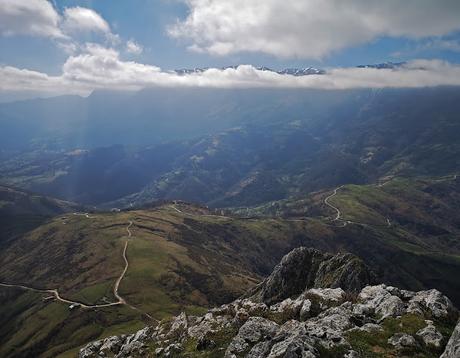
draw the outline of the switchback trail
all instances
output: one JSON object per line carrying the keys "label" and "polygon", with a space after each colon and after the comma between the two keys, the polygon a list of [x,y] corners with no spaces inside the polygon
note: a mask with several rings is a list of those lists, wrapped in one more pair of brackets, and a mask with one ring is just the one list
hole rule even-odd
{"label": "switchback trail", "polygon": [[330,207],[334,210],[336,211],[336,215],[333,219],[332,221],[337,221],[341,220],[341,211],[335,206],[329,203],[329,199],[337,195],[338,190],[342,188],[343,186],[343,185],[334,189],[332,194],[328,196],[324,199],[324,204],[325,204]]}
{"label": "switchback trail", "polygon": [[[125,263],[124,269],[114,284],[113,293],[117,300],[117,301],[109,303],[92,305],[81,302],[64,298],[59,294],[58,289],[42,289],[19,284],[0,283],[1,287],[19,288],[25,290],[41,293],[47,293],[51,294],[59,301],[67,304],[74,305],[87,309],[93,309],[109,307],[120,305],[125,305],[145,315],[150,319],[155,320],[152,316],[129,304],[126,301],[118,292],[119,286],[125,275],[129,267],[129,262],[127,256],[127,250],[130,238],[133,236],[129,228],[134,224],[130,220],[126,229],[128,234],[127,239],[125,242],[122,255]],[[86,213],[74,213],[74,215],[83,215],[88,218],[92,218]]]}
{"label": "switchback trail", "polygon": [[[377,226],[364,223],[347,220],[342,219],[342,213],[339,208],[338,208],[329,202],[330,199],[337,195],[339,190],[345,186],[341,185],[333,190],[333,192],[323,200],[324,204],[336,211],[335,215],[332,219],[333,222],[337,221],[342,223],[342,225],[336,227],[344,227],[348,225],[348,224],[352,224],[364,226]],[[389,218],[387,217],[386,219],[387,227],[391,227],[391,222]],[[378,185],[376,186],[380,187],[384,185],[390,181],[387,181],[387,182]]]}

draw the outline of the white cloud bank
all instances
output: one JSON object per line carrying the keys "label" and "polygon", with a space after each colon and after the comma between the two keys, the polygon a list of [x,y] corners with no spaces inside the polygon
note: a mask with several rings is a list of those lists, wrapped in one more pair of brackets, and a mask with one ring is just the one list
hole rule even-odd
{"label": "white cloud bank", "polygon": [[382,36],[405,37],[416,39],[445,35],[460,28],[460,0],[454,0],[269,0],[183,0],[189,8],[190,12],[186,19],[178,22],[168,30],[172,37],[187,39],[191,41],[190,49],[197,51],[206,52],[217,55],[226,55],[239,52],[261,52],[284,58],[291,57],[319,59],[333,52],[347,47],[360,45]]}
{"label": "white cloud bank", "polygon": [[53,6],[47,1],[41,0],[0,0],[0,34],[8,36],[19,35],[28,35],[44,37],[61,38],[64,36],[59,27],[60,16],[55,10]]}
{"label": "white cloud bank", "polygon": [[335,68],[327,70],[326,74],[302,76],[282,75],[269,71],[261,71],[249,65],[242,65],[237,68],[219,69],[209,69],[203,72],[184,75],[179,75],[174,72],[162,71],[159,67],[121,59],[118,51],[95,44],[88,44],[83,53],[69,57],[63,66],[61,76],[52,76],[39,72],[7,66],[0,67],[0,92],[24,92],[28,91],[55,94],[75,93],[84,95],[101,88],[110,89],[136,90],[148,87],[160,86],[167,87],[177,86],[198,87],[241,88],[256,87],[279,88],[345,89],[360,88],[415,87],[421,87],[445,85],[460,85],[460,66],[439,60],[415,60],[394,69],[356,68]]}

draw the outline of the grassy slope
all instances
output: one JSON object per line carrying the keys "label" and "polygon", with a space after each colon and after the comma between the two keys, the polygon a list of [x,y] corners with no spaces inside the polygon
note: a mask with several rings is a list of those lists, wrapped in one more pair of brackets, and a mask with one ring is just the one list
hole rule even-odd
{"label": "grassy slope", "polygon": [[[342,228],[329,228],[333,233],[333,239],[328,242],[334,250],[342,248],[352,252],[363,258],[378,274],[381,280],[400,286],[418,290],[427,287],[435,287],[446,293],[458,304],[460,303],[460,285],[458,278],[460,270],[460,216],[458,209],[460,202],[460,179],[455,180],[451,176],[442,178],[394,179],[382,186],[370,185],[347,185],[339,190],[337,195],[328,200],[342,211],[342,219],[357,222],[362,224],[350,224]],[[240,214],[259,215],[278,215],[288,218],[308,216],[322,218],[322,222],[333,224],[330,220],[336,213],[324,204],[324,198],[331,194],[331,191],[322,191],[300,199],[289,199],[246,210],[237,210]],[[319,233],[321,225],[317,226],[312,231]],[[392,225],[388,226],[387,217]]]}
{"label": "grassy slope", "polygon": [[[134,224],[131,229],[133,236],[128,248],[130,267],[119,291],[131,304],[159,319],[184,310],[199,312],[202,308],[231,300],[270,272],[281,256],[292,248],[302,245],[329,251],[347,250],[361,256],[377,273],[381,281],[415,290],[431,287],[439,288],[458,303],[460,288],[457,277],[460,272],[460,254],[458,239],[458,181],[406,180],[396,179],[383,186],[345,186],[330,202],[341,209],[344,219],[361,222],[366,225],[330,226],[329,216],[333,213],[321,202],[328,193],[318,193],[302,200],[277,203],[275,209],[288,216],[304,212],[317,217],[304,220],[278,218],[242,219],[207,215],[205,210],[189,205],[178,206],[185,213],[179,213],[169,205],[147,210],[92,214],[93,219],[71,215],[57,217],[26,235],[1,255],[0,279],[51,288],[59,288],[61,295],[91,303],[99,303],[113,299],[112,286],[123,268],[121,253],[126,236],[126,226],[131,219]],[[0,355],[24,353],[47,356],[63,352],[65,357],[87,341],[118,332],[130,333],[148,322],[139,313],[126,307],[117,307],[93,311],[69,311],[66,305],[41,301],[43,296],[0,287],[1,316]],[[52,310],[54,319],[48,323],[46,318]],[[40,328],[40,335],[30,335]],[[386,218],[390,218],[391,226],[387,225]]]}
{"label": "grassy slope", "polygon": [[[157,209],[116,213],[92,214],[90,219],[83,216],[69,215],[58,217],[30,232],[0,254],[0,281],[18,283],[41,288],[58,288],[61,296],[94,304],[113,300],[112,285],[123,268],[122,249],[126,236],[126,226],[131,219],[134,223],[131,229],[133,236],[128,246],[129,270],[120,287],[120,294],[142,311],[160,319],[184,309],[195,312],[203,307],[231,300],[251,286],[270,270],[282,254],[292,247],[297,225],[273,220],[250,222],[212,216],[189,215],[178,213],[169,206]],[[93,339],[120,331],[133,331],[146,323],[139,313],[126,307],[116,307],[92,310],[69,311],[65,304],[43,300],[45,295],[0,287],[1,324],[5,330],[1,333],[0,356],[10,356],[28,354],[49,356],[68,351]],[[194,207],[188,207],[193,213]]]}
{"label": "grassy slope", "polygon": [[81,208],[77,204],[35,194],[18,189],[0,185],[0,247],[6,245],[17,237],[30,230],[39,226],[53,216],[72,211],[77,211]]}

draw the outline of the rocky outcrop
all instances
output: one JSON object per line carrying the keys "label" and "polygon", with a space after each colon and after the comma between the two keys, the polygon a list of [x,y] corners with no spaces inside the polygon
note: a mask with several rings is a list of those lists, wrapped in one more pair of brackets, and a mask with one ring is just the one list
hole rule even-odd
{"label": "rocky outcrop", "polygon": [[[449,327],[453,330],[458,314],[449,299],[436,290],[413,292],[382,284],[365,286],[354,294],[350,293],[370,277],[361,264],[354,262],[355,257],[323,255],[315,250],[297,249],[287,256],[258,290],[248,298],[243,298],[210,310],[204,316],[191,316],[183,313],[154,327],[148,327],[132,335],[115,336],[94,342],[81,349],[79,358],[100,357],[150,357],[209,356],[231,358],[241,357],[262,358],[282,358],[335,356],[340,357],[355,358],[378,350],[384,356],[423,356],[443,353],[446,337],[442,335]],[[446,347],[443,358],[459,357],[460,345],[460,322]],[[339,288],[310,288],[318,279],[332,287],[338,282],[348,285],[346,290]],[[293,269],[297,263],[305,272],[304,277]],[[333,271],[332,278],[328,276],[324,264]],[[358,267],[356,276],[350,267]],[[281,284],[282,289],[276,290],[275,283]],[[370,342],[367,348],[366,339]]]}
{"label": "rocky outcrop", "polygon": [[441,356],[440,358],[456,358],[460,357],[460,320],[457,325],[448,342],[444,352]]}
{"label": "rocky outcrop", "polygon": [[[381,343],[383,347],[391,347],[390,356],[413,350],[421,354],[435,350],[442,352],[443,337],[438,328],[438,324],[445,328],[447,320],[458,315],[448,298],[437,292],[429,291],[413,292],[401,290],[389,285],[365,286],[356,297],[348,295],[341,289],[307,289],[299,295],[271,305],[246,299],[240,299],[209,311],[203,316],[189,316],[184,313],[167,322],[163,322],[154,328],[146,328],[132,335],[111,337],[91,343],[80,351],[80,358],[97,357],[169,357],[212,352],[218,356],[230,358],[243,356],[256,358],[269,357],[321,357],[322,352],[341,351],[344,357],[357,357],[351,337],[380,332],[382,337],[390,337]],[[460,330],[458,326],[447,347],[444,358],[458,357],[460,346]],[[420,297],[430,297],[429,303]],[[412,329],[419,324],[423,326],[419,329]],[[396,320],[387,325],[386,320]],[[408,319],[416,323],[407,324]]]}
{"label": "rocky outcrop", "polygon": [[257,287],[246,296],[255,301],[259,301],[268,304],[279,302],[286,298],[301,294],[305,289],[317,287],[326,288],[341,288],[346,291],[357,292],[363,287],[369,284],[373,281],[371,272],[363,262],[357,257],[351,254],[338,254],[336,255],[326,254],[311,248],[300,247],[287,254],[275,268],[271,275],[266,279]]}

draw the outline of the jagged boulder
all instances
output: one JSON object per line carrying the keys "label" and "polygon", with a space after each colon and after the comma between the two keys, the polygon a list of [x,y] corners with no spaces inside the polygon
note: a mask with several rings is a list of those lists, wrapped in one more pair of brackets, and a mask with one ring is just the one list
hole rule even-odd
{"label": "jagged boulder", "polygon": [[382,320],[388,317],[396,317],[402,315],[405,311],[405,304],[399,296],[395,295],[398,292],[392,287],[381,284],[376,286],[367,286],[358,294],[358,299],[361,304],[355,307],[355,313],[359,311],[363,314],[375,314]]}
{"label": "jagged boulder", "polygon": [[409,311],[421,313],[419,312],[429,311],[433,317],[438,318],[449,318],[455,310],[455,308],[450,300],[439,291],[435,289],[430,290],[417,292],[410,300],[409,305]]}
{"label": "jagged boulder", "polygon": [[321,313],[316,317],[306,321],[305,326],[309,336],[313,338],[316,343],[326,348],[331,348],[338,345],[342,345],[347,344],[343,335],[345,331],[354,327],[355,325],[351,322],[352,314],[352,305],[348,302],[336,307],[330,308]]}
{"label": "jagged boulder", "polygon": [[313,339],[307,335],[307,330],[305,325],[295,320],[290,320],[281,326],[271,343],[271,348],[268,355],[259,357],[279,358],[286,357],[303,357],[308,358],[313,357],[317,357],[318,353],[314,346],[315,343]]}
{"label": "jagged boulder", "polygon": [[[260,342],[271,340],[275,335],[278,329],[278,325],[271,321],[261,317],[252,317],[239,329],[238,333],[230,343],[225,353],[225,357],[232,357],[245,351],[253,345]],[[256,349],[260,349],[260,347]]]}
{"label": "jagged boulder", "polygon": [[341,288],[346,291],[358,292],[363,287],[372,283],[372,274],[363,261],[351,254],[338,254],[336,255],[326,254],[311,248],[300,247],[293,250],[288,254],[284,256],[280,263],[277,265],[271,275],[252,291],[247,295],[254,301],[263,302],[270,305],[276,303],[293,296],[298,295],[307,289],[317,287]]}

